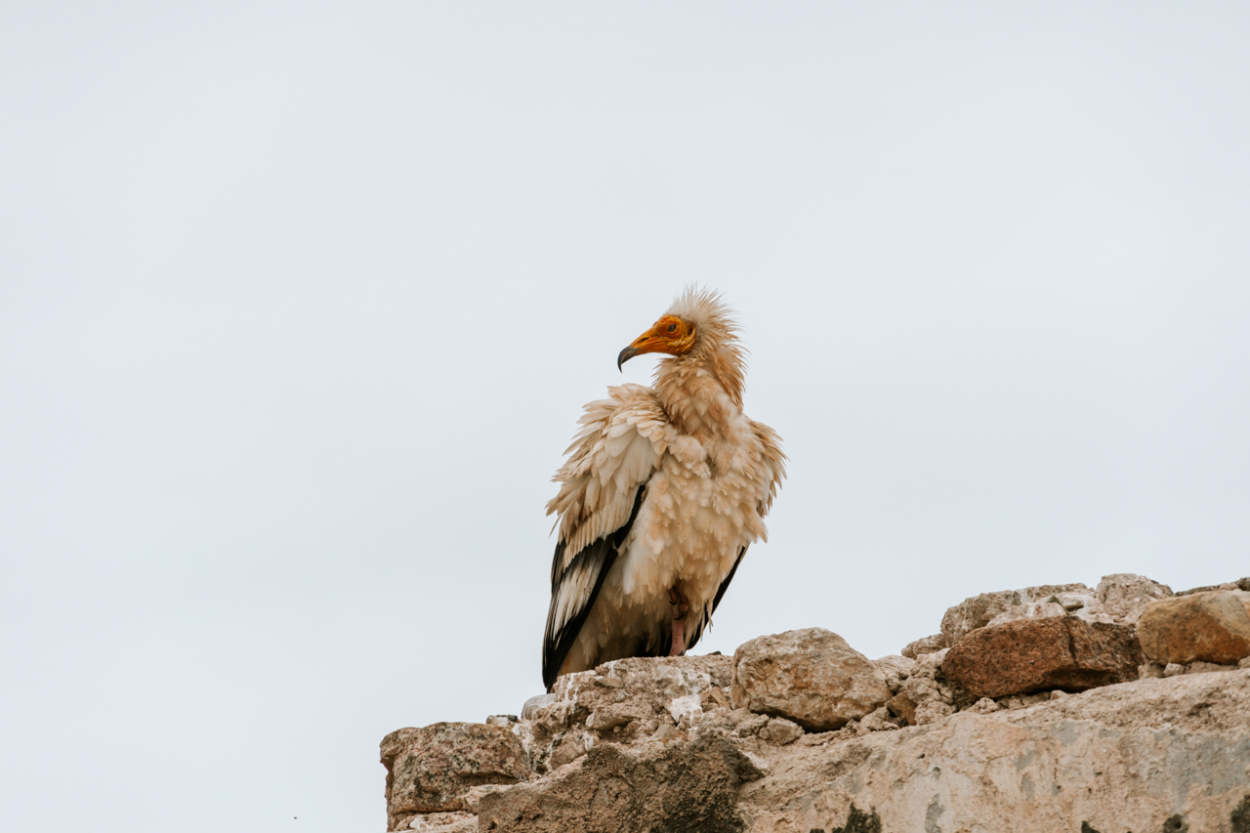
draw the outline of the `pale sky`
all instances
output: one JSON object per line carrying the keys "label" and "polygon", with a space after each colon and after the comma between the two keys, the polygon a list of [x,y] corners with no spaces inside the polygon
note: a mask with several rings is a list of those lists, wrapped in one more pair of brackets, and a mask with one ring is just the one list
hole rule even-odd
{"label": "pale sky", "polygon": [[782,435],[791,473],[769,520],[770,542],[752,547],[697,654],[793,628],[827,627],[873,658],[937,630],[943,610],[975,593],[1136,571],[1181,589],[1250,575],[1250,6],[1243,3],[832,4],[828,3],[47,3],[6,3],[0,37],[0,826],[6,831],[309,833],[385,830],[379,739],[396,728],[514,713],[541,688],[540,655],[553,541],[544,508],[582,406],[614,383],[649,380],[653,356],[616,368],[615,357],[690,282],[718,289],[737,310],[751,355],[746,410]]}

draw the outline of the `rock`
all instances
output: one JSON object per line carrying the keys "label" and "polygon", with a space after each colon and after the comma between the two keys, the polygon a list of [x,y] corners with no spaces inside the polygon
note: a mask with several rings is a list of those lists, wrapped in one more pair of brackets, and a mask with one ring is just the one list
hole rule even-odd
{"label": "rock", "polygon": [[952,705],[936,700],[928,700],[917,705],[914,714],[914,725],[922,726],[937,722],[953,714],[956,710]]}
{"label": "rock", "polygon": [[509,729],[481,724],[461,723],[440,723],[422,728],[405,728],[387,735],[381,743],[381,760],[387,770],[386,791],[389,830],[398,830],[407,826],[415,814],[466,810],[462,795],[472,787],[484,784],[513,784],[528,778],[530,771],[525,751],[519,738]]}
{"label": "rock", "polygon": [[1140,575],[1132,574],[1112,574],[1102,578],[1095,591],[1102,612],[1109,616],[1115,624],[1135,624],[1148,603],[1169,597],[1173,595],[1171,589],[1167,586]]}
{"label": "rock", "polygon": [[956,699],[962,699],[962,693],[958,691],[944,679],[939,679],[941,663],[948,654],[949,648],[934,653],[921,655],[912,668],[908,677],[901,681],[900,689],[886,704],[889,711],[900,718],[908,725],[921,725],[941,719],[955,712]]}
{"label": "rock", "polygon": [[1016,710],[982,714],[961,712],[945,720],[903,732],[878,732],[820,746],[793,745],[775,751],[778,760],[768,778],[741,786],[738,805],[751,833],[806,833],[813,830],[893,833],[905,831],[1010,831],[1014,833],[1161,831],[1249,831],[1250,819],[1250,671],[1137,681],[1106,687]]}
{"label": "rock", "polygon": [[[1065,607],[1068,615],[979,628],[954,648],[922,655],[910,665],[893,656],[867,664],[873,676],[892,675],[898,688],[889,701],[831,731],[806,733],[791,718],[723,707],[712,694],[735,682],[735,659],[717,657],[632,659],[562,678],[551,695],[526,709],[518,721],[507,715],[491,717],[491,725],[446,724],[391,733],[382,746],[388,769],[388,828],[432,833],[467,833],[471,830],[530,833],[729,831],[736,833],[893,833],[897,831],[1010,831],[1014,833],[1168,831],[1250,833],[1250,656],[1240,669],[1199,660],[1165,666],[1140,660],[1146,678],[1105,686],[1070,695],[1059,689],[975,699],[944,671],[965,649],[1003,629],[1059,629],[1072,639],[1072,656],[1091,651],[1087,642],[1133,628],[1080,621]],[[482,756],[516,754],[516,742],[541,766],[519,778],[489,773]],[[830,633],[813,629],[809,655],[827,654]],[[791,672],[801,664],[803,640],[795,638],[783,658]],[[455,809],[419,810],[436,802]]]}
{"label": "rock", "polygon": [[1021,615],[1026,605],[1044,600],[1057,594],[1081,594],[1092,598],[1092,591],[1083,583],[1058,585],[1046,585],[1015,590],[987,593],[974,596],[947,610],[942,619],[941,632],[947,645],[953,647],[965,636],[980,628],[984,627],[1001,614],[1020,609]]}
{"label": "rock", "polygon": [[757,731],[758,737],[768,743],[783,746],[793,742],[804,735],[803,729],[793,722],[782,718],[773,717],[769,719],[767,724]]}
{"label": "rock", "polygon": [[735,653],[731,700],[735,708],[747,707],[753,712],[784,717],[811,731],[838,729],[849,721],[867,715],[892,697],[883,675],[866,657],[855,651],[838,634],[816,628],[756,638],[739,647]]}
{"label": "rock", "polygon": [[521,716],[523,720],[533,720],[536,710],[548,707],[554,704],[557,698],[554,694],[548,693],[529,698],[525,703],[523,707]]}
{"label": "rock", "polygon": [[859,724],[860,729],[865,732],[870,732],[896,730],[900,727],[898,718],[893,717],[886,707],[882,706],[860,719]]}
{"label": "rock", "polygon": [[1092,623],[1115,624],[1134,624],[1148,603],[1173,596],[1170,588],[1143,576],[1125,573],[1104,576],[1095,589],[1091,591],[1085,584],[1048,585],[984,594],[970,598],[948,610],[943,618],[942,630],[947,645],[952,646],[961,638],[980,628],[1022,619],[1037,619],[1070,616]]}
{"label": "rock", "polygon": [[1218,585],[1199,587],[1179,592],[1175,595],[1180,596],[1217,590],[1233,590],[1250,591],[1250,577],[1246,577],[1232,582],[1228,582]]}
{"label": "rock", "polygon": [[1164,677],[1164,665],[1154,662],[1147,662],[1139,666],[1138,671],[1138,675],[1140,679],[1155,678],[1160,678]]}
{"label": "rock", "polygon": [[886,707],[890,713],[902,719],[906,725],[917,725],[916,718],[917,703],[905,692],[900,692],[887,702]]}
{"label": "rock", "polygon": [[554,774],[544,784],[522,785],[484,797],[480,804],[479,829],[514,833],[627,833],[631,831],[742,831],[746,828],[737,807],[740,784],[762,776],[762,770],[730,740],[721,736],[702,735],[695,740],[667,745],[649,743],[633,748],[609,745],[592,748],[583,760]]}
{"label": "rock", "polygon": [[[1000,624],[1021,619],[1036,619],[1068,616],[1069,608],[1061,604],[1057,595],[1052,595],[1046,600],[1039,602],[1030,602],[1023,605],[1014,606],[991,619],[984,627],[990,627]],[[1070,609],[1077,610],[1083,609],[1086,605],[1082,603],[1069,603],[1075,605]],[[1064,599],[1075,599],[1075,594],[1064,594]]]}
{"label": "rock", "polygon": [[972,632],[950,650],[941,665],[942,674],[975,697],[999,697],[1057,688],[1069,691],[1079,691],[1138,678],[1137,669],[1142,662],[1141,650],[1132,627],[1098,623],[1090,624],[1073,617],[1013,621]]}
{"label": "rock", "polygon": [[1142,613],[1137,625],[1143,649],[1149,659],[1165,663],[1188,663],[1199,661],[1230,664],[1250,655],[1250,593],[1239,591],[1211,591],[1190,594],[1153,602]]}
{"label": "rock", "polygon": [[980,714],[989,714],[1001,710],[1001,706],[991,698],[983,697],[976,702],[973,706],[965,710],[966,712]]}
{"label": "rock", "polygon": [[902,656],[912,659],[917,659],[923,655],[937,652],[949,647],[945,635],[939,634],[928,636],[910,643],[901,650]]}
{"label": "rock", "polygon": [[891,693],[897,693],[901,688],[905,680],[909,678],[916,664],[914,659],[896,655],[889,655],[873,661],[873,665],[881,672]]}
{"label": "rock", "polygon": [[417,831],[421,833],[477,833],[477,816],[471,813],[455,812],[453,813],[440,813],[418,814],[411,819],[406,829]]}
{"label": "rock", "polygon": [[522,724],[517,730],[528,750],[533,768],[540,775],[575,761],[600,742],[631,743],[644,739],[679,740],[703,718],[703,699],[714,702],[713,691],[731,684],[734,662],[729,656],[696,656],[622,659],[604,664],[591,671],[560,676],[550,694],[529,700],[522,714]]}

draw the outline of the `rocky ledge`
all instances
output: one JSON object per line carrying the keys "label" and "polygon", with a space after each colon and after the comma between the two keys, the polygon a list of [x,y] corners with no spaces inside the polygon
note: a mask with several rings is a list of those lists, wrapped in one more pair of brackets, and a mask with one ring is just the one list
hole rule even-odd
{"label": "rocky ledge", "polygon": [[621,660],[559,679],[552,693],[531,699],[519,715],[492,716],[483,724],[444,723],[395,731],[382,741],[389,829],[439,833],[585,833],[763,831],[785,833],[1060,833],[1250,833],[1250,579],[1179,594],[1140,575],[1106,576],[1095,589],[1074,583],[980,595],[950,608],[939,633],[912,643],[899,655],[869,660],[832,632],[815,628],[756,638],[726,655]]}

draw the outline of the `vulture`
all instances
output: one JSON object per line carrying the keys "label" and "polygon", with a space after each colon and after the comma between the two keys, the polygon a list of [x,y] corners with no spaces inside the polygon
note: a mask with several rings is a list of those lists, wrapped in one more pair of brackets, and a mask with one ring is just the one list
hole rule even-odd
{"label": "vulture", "polygon": [[543,680],[550,691],[559,675],[592,669],[601,663],[626,657],[680,655],[696,644],[723,597],[750,544],[766,537],[765,519],[786,471],[778,434],[743,414],[744,356],[733,315],[716,292],[688,288],[656,323],[619,353],[617,366],[642,353],[664,353],[651,387],[631,383],[609,388],[608,398],[587,405],[565,463],[552,479],[560,486],[546,511],[556,515],[558,533],[551,573],[551,595],[543,648]]}

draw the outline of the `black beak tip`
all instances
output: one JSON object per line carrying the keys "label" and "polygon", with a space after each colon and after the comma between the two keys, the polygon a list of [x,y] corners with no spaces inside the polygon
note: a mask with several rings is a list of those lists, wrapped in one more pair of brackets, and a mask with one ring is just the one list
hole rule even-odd
{"label": "black beak tip", "polygon": [[637,350],[631,346],[628,346],[622,350],[618,356],[618,371],[623,372],[622,364],[637,354]]}

